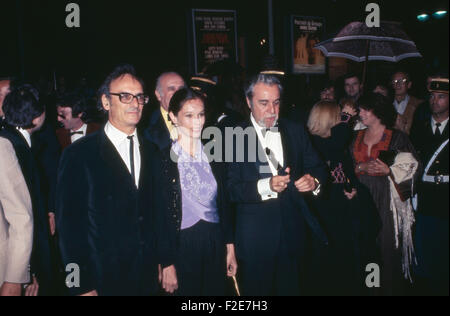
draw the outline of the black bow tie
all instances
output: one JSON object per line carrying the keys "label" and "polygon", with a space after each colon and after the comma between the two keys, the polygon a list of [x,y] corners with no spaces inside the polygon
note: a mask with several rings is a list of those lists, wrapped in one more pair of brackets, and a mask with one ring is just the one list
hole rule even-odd
{"label": "black bow tie", "polygon": [[278,126],[278,125],[273,126],[275,127],[269,128],[264,128],[261,130],[263,137],[265,137],[267,133],[267,132],[271,131],[273,133],[279,133]]}
{"label": "black bow tie", "polygon": [[74,132],[70,132],[69,135],[72,136],[77,134],[80,135],[84,135],[84,132],[82,131],[76,131]]}

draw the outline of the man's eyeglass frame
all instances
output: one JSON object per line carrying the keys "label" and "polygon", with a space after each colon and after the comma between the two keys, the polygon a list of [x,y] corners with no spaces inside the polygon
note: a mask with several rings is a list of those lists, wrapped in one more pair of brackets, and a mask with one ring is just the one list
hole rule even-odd
{"label": "man's eyeglass frame", "polygon": [[[125,104],[131,104],[135,97],[139,105],[144,105],[148,104],[149,100],[149,96],[144,94],[132,95],[134,94],[124,92],[120,93],[110,93],[112,92],[108,93],[111,95],[118,96],[120,101]],[[128,101],[125,100],[126,95],[127,96],[132,96],[132,98]],[[140,101],[140,98],[143,98],[142,101]]]}

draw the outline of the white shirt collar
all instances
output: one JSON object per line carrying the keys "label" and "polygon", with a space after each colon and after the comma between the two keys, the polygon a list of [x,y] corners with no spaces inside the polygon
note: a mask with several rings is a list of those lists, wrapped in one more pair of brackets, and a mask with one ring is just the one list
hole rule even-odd
{"label": "white shirt collar", "polygon": [[70,132],[77,132],[81,131],[83,132],[83,136],[85,136],[87,131],[87,124],[84,123],[78,130],[70,130]]}
{"label": "white shirt collar", "polygon": [[410,98],[411,97],[407,94],[405,97],[405,99],[403,101],[399,102],[398,101],[394,99],[394,105],[396,109],[399,114],[403,115],[409,102]]}
{"label": "white shirt collar", "polygon": [[31,148],[32,143],[31,142],[31,137],[30,133],[26,130],[19,127],[17,127],[17,130],[22,134],[26,141],[29,147]]}
{"label": "white shirt collar", "polygon": [[139,145],[136,128],[135,131],[130,135],[128,135],[115,127],[108,121],[106,124],[104,129],[106,134],[113,144],[116,147],[120,146],[124,141],[128,141],[128,136],[135,136],[134,139],[135,144]]}
{"label": "white shirt collar", "polygon": [[[442,134],[449,120],[449,119],[448,117],[445,121],[441,122],[440,129],[441,134]],[[434,133],[436,128],[436,123],[437,123],[432,116],[432,128]]]}

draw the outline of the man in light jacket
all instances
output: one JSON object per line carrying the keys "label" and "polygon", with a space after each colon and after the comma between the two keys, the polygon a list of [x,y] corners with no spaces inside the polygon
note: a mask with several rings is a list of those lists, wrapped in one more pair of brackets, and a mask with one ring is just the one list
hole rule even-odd
{"label": "man in light jacket", "polygon": [[33,219],[30,195],[15,153],[13,146],[7,139],[0,137],[0,296],[21,296],[21,285],[30,282],[29,264],[32,249],[33,237]]}

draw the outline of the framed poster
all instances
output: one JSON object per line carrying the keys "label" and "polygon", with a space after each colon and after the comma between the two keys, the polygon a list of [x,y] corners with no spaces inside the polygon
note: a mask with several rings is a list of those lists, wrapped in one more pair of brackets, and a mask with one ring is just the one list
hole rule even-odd
{"label": "framed poster", "polygon": [[291,31],[292,37],[291,41],[292,51],[292,72],[295,74],[326,74],[326,58],[320,50],[313,47],[323,39],[325,22],[323,17],[315,17],[293,16],[291,18]]}
{"label": "framed poster", "polygon": [[237,40],[237,28],[236,11],[232,10],[213,10],[193,9],[192,14],[193,34],[195,73],[202,73],[206,67],[217,61],[227,59],[231,59],[238,63]]}

